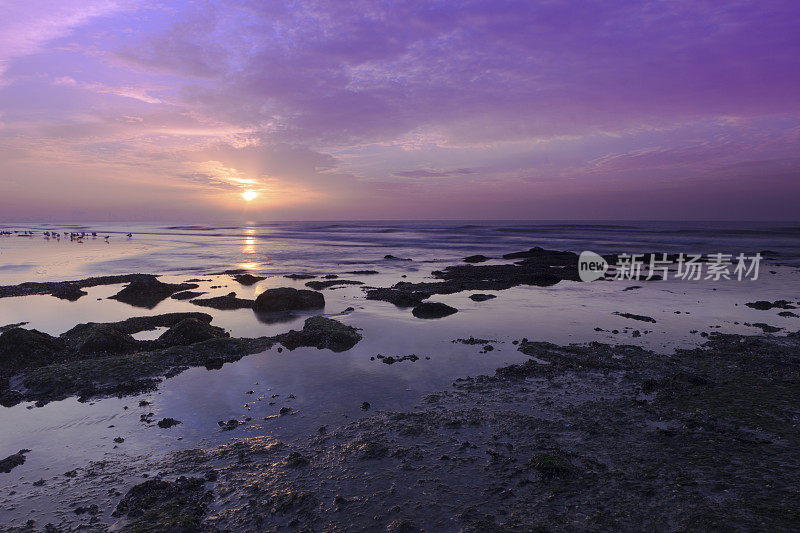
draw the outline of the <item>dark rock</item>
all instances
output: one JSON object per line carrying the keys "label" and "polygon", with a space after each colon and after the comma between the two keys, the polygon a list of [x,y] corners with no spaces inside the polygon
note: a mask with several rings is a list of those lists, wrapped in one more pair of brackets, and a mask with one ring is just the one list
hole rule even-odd
{"label": "dark rock", "polygon": [[305,286],[315,290],[321,290],[332,286],[343,285],[363,285],[363,282],[350,280],[344,280],[334,279],[336,280],[318,281],[312,281],[305,283]]}
{"label": "dark rock", "polygon": [[304,456],[300,453],[295,451],[290,454],[287,458],[285,462],[287,466],[296,468],[301,467],[307,466],[310,462],[308,458]]}
{"label": "dark rock", "polygon": [[173,418],[165,418],[161,420],[160,420],[157,425],[161,428],[166,429],[172,427],[176,425],[181,424],[181,421],[179,421]]}
{"label": "dark rock", "polygon": [[126,440],[122,437],[117,437],[113,439],[114,442],[119,444],[124,442]]}
{"label": "dark rock", "polygon": [[238,274],[234,276],[234,279],[241,284],[246,286],[250,286],[262,280],[266,279],[266,277],[260,276],[254,276],[248,273],[249,274]]}
{"label": "dark rock", "polygon": [[786,300],[778,300],[774,302],[763,301],[749,302],[745,304],[745,305],[754,309],[761,310],[768,310],[773,308],[786,309],[795,309],[796,307]]}
{"label": "dark rock", "polygon": [[357,270],[355,271],[351,271],[347,272],[347,274],[360,275],[374,275],[379,274],[379,272],[375,270]]}
{"label": "dark rock", "polygon": [[0,334],[0,375],[10,375],[21,369],[45,365],[56,361],[58,353],[66,348],[63,340],[35,330],[28,330],[20,328],[12,328]]}
{"label": "dark rock", "polygon": [[277,340],[287,348],[291,350],[302,346],[315,347],[319,349],[329,349],[335,352],[347,351],[360,341],[362,337],[355,328],[346,325],[333,319],[320,316],[307,318],[301,331],[293,330],[277,336]]}
{"label": "dark rock", "polygon": [[230,335],[223,329],[209,324],[195,318],[188,318],[183,320],[162,334],[157,341],[169,346],[178,345],[189,345],[215,338],[226,337]]}
{"label": "dark rock", "polygon": [[187,300],[192,299],[205,294],[205,292],[191,291],[184,291],[173,294],[169,297],[176,300]]}
{"label": "dark rock", "polygon": [[790,311],[783,311],[778,313],[778,316],[785,317],[798,317],[799,315]]}
{"label": "dark rock", "polygon": [[772,326],[768,324],[764,323],[755,323],[751,326],[756,327],[761,329],[766,333],[775,333],[781,331],[783,328]]}
{"label": "dark rock", "polygon": [[106,355],[127,353],[137,349],[137,341],[130,335],[119,331],[110,324],[87,323],[78,325],[61,335],[70,348],[83,355]]}
{"label": "dark rock", "polygon": [[192,303],[199,306],[209,307],[220,310],[232,310],[248,308],[253,308],[254,304],[254,300],[237,298],[235,291],[227,294],[228,295],[201,299],[196,299],[189,301]]}
{"label": "dark rock", "polygon": [[481,263],[489,260],[492,259],[488,257],[483,255],[471,255],[473,256],[464,257],[463,262],[470,263]]}
{"label": "dark rock", "polygon": [[222,421],[219,421],[218,424],[223,431],[230,431],[235,429],[244,423],[235,419],[231,419],[226,422]]}
{"label": "dark rock", "polygon": [[361,410],[363,410],[365,411],[370,409],[371,407],[370,403],[366,401],[361,404]]}
{"label": "dark rock", "polygon": [[122,499],[112,514],[115,517],[125,517],[131,520],[122,528],[126,531],[157,531],[181,533],[201,531],[201,522],[208,510],[208,506],[212,499],[212,493],[204,488],[205,480],[200,478],[187,478],[182,476],[173,482],[157,479],[152,479],[131,488]]}
{"label": "dark rock", "polygon": [[9,473],[13,469],[23,464],[26,461],[25,454],[30,452],[31,450],[27,449],[23,449],[14,454],[9,456],[1,460],[0,461],[0,473]]}
{"label": "dark rock", "polygon": [[186,283],[176,284],[169,284],[161,282],[153,275],[145,275],[140,275],[119,292],[110,298],[138,307],[152,308],[153,307],[176,292],[188,290],[197,288],[199,285]]}
{"label": "dark rock", "polygon": [[405,519],[400,519],[392,521],[387,527],[386,531],[390,533],[422,533],[423,530],[421,529],[415,524],[409,520]]}
{"label": "dark rock", "polygon": [[291,279],[298,280],[308,279],[312,279],[316,277],[315,275],[300,273],[302,274],[293,274],[285,275],[284,277]]}
{"label": "dark rock", "polygon": [[398,307],[413,307],[420,304],[423,300],[429,297],[430,293],[400,290],[388,288],[369,289],[366,293],[366,299],[371,300],[376,300],[385,301],[393,304]]}
{"label": "dark rock", "polygon": [[418,318],[427,319],[442,318],[456,313],[458,310],[443,303],[437,302],[425,302],[413,308],[412,315]]}
{"label": "dark rock", "polygon": [[614,312],[613,314],[617,315],[622,317],[645,322],[656,323],[656,320],[651,317],[643,315],[639,315],[630,313]]}
{"label": "dark rock", "polygon": [[489,294],[485,294],[477,293],[479,294],[474,294],[469,296],[470,299],[477,302],[481,302],[496,298],[496,295]]}
{"label": "dark rock", "polygon": [[386,260],[405,261],[412,261],[412,259],[410,258],[400,258],[390,254],[388,254],[384,256],[385,261]]}
{"label": "dark rock", "polygon": [[307,290],[300,290],[288,287],[268,289],[257,297],[253,306],[254,311],[263,312],[302,310],[321,308],[325,307],[325,300],[323,295],[318,292]]}
{"label": "dark rock", "polygon": [[571,264],[577,265],[578,255],[572,252],[563,251],[547,250],[540,247],[534,247],[526,251],[504,254],[502,259],[525,259],[537,262],[545,263],[551,266],[559,265],[564,266]]}
{"label": "dark rock", "polygon": [[87,292],[82,290],[76,285],[69,283],[65,283],[54,289],[51,293],[54,297],[70,301],[75,301],[88,294]]}
{"label": "dark rock", "polygon": [[374,441],[369,441],[356,445],[355,452],[359,459],[364,460],[371,460],[380,459],[388,455],[388,447],[380,442]]}

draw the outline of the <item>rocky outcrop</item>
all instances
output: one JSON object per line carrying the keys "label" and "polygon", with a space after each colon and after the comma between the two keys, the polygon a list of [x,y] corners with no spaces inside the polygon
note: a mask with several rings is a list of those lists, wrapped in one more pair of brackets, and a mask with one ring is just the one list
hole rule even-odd
{"label": "rocky outcrop", "polygon": [[155,275],[140,275],[119,292],[110,298],[138,307],[151,308],[163,300],[178,292],[197,288],[198,285],[189,283],[171,284],[160,282]]}
{"label": "rocky outcrop", "polygon": [[413,308],[412,315],[418,318],[427,319],[442,318],[454,314],[458,311],[457,309],[440,302],[425,302]]}
{"label": "rocky outcrop", "polygon": [[329,349],[335,352],[345,351],[351,348],[363,338],[354,327],[345,325],[333,319],[320,316],[307,318],[301,331],[293,330],[280,335],[276,339],[283,345],[291,350],[302,346],[313,347],[320,349]]}
{"label": "rocky outcrop", "polygon": [[300,289],[300,290],[288,287],[268,289],[257,297],[253,306],[253,310],[257,312],[276,312],[324,308],[325,304],[324,296],[320,293],[315,291]]}

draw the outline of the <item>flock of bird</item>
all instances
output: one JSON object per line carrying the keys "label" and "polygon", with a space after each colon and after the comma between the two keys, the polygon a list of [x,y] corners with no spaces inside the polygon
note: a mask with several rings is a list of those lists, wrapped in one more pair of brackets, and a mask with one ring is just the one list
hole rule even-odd
{"label": "flock of bird", "polygon": [[[53,239],[60,241],[62,237],[65,239],[69,238],[71,242],[83,243],[83,240],[89,238],[94,239],[98,238],[98,232],[66,232],[44,231],[40,233],[46,241]],[[27,230],[20,231],[16,230],[9,231],[7,230],[1,230],[0,236],[9,236],[13,235],[32,238],[40,234],[38,232]],[[109,244],[110,235],[101,236]],[[133,237],[133,233],[126,233],[129,239]]]}

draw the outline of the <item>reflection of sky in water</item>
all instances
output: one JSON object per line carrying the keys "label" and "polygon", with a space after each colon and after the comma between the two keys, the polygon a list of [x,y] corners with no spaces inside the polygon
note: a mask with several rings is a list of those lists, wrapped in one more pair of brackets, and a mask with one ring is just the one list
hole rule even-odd
{"label": "reflection of sky in water", "polygon": [[[28,461],[7,478],[15,490],[32,490],[29,483],[42,477],[46,479],[94,460],[126,457],[135,476],[143,462],[134,456],[222,442],[234,437],[270,435],[287,441],[314,432],[320,425],[339,425],[362,415],[361,402],[368,401],[374,409],[409,409],[428,392],[448,388],[456,377],[492,373],[496,367],[525,360],[510,341],[521,338],[561,343],[599,341],[637,344],[662,352],[703,341],[689,330],[758,333],[743,322],[762,322],[796,331],[800,319],[777,316],[777,311],[756,311],[742,305],[756,299],[800,301],[795,267],[766,267],[756,282],[650,282],[635,290],[623,291],[631,282],[561,283],[550,288],[520,287],[497,293],[498,298],[479,304],[468,299],[470,292],[430,298],[458,307],[459,313],[445,319],[425,321],[413,318],[409,309],[399,309],[388,303],[365,300],[359,286],[325,290],[326,314],[363,330],[364,340],[343,354],[307,348],[277,353],[277,347],[213,371],[196,367],[165,381],[156,393],[142,395],[153,405],[138,408],[139,397],[102,399],[83,405],[72,398],[30,410],[28,405],[0,409],[0,427],[16,429],[0,433],[0,457],[30,447]],[[427,264],[383,261],[384,253],[414,256],[411,249],[370,250],[373,264],[354,267],[352,261],[363,260],[364,248],[354,248],[355,256],[339,251],[323,262],[315,250],[316,262],[304,265],[279,258],[297,244],[256,237],[264,228],[249,228],[233,237],[205,239],[197,236],[136,236],[129,241],[113,237],[110,245],[89,240],[83,244],[42,242],[22,238],[1,240],[2,284],[40,278],[83,278],[113,263],[117,272],[150,272],[172,254],[175,271],[186,255],[202,250],[215,260],[205,264],[195,256],[181,267],[199,269],[161,278],[172,283],[199,276],[204,297],[236,292],[240,298],[253,298],[268,287],[305,285],[275,274],[252,286],[241,286],[231,276],[203,274],[241,267],[257,273],[311,271],[321,274],[337,273],[344,279],[356,279],[373,286],[390,286],[404,273],[407,281],[423,280],[448,261]],[[75,303],[44,296],[0,299],[0,325],[28,320],[29,326],[56,335],[83,321],[108,322],[138,316],[179,311],[204,311],[234,336],[264,336],[300,328],[307,315],[301,314],[282,322],[266,323],[249,310],[219,311],[167,298],[150,311],[107,299],[123,286],[96,286]],[[12,517],[24,519],[28,510],[50,508],[56,488],[37,488],[42,496],[23,499]],[[139,415],[153,411],[155,420],[169,416],[184,422],[166,431],[140,422]],[[450,341],[471,336],[497,340],[494,351],[481,355],[479,346],[467,346]],[[388,365],[372,358],[378,354],[400,356],[413,353],[421,359]],[[253,419],[232,432],[220,432],[217,421]],[[633,321],[613,314],[615,310],[654,317],[656,324]],[[346,270],[377,269],[380,275],[347,275]],[[292,407],[292,415],[277,417],[280,407]],[[456,254],[488,252],[468,246]],[[452,256],[454,251],[430,253],[428,258]],[[112,439],[118,436],[126,438],[116,449]],[[633,330],[653,332],[633,338]],[[33,264],[27,271],[12,266]],[[143,333],[151,339],[162,332]],[[351,305],[355,312],[340,314]]]}

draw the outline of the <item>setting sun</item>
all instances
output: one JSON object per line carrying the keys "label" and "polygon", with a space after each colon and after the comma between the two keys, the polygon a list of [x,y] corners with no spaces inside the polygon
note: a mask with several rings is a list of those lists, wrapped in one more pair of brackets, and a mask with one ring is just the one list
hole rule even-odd
{"label": "setting sun", "polygon": [[258,195],[257,191],[247,190],[243,192],[242,191],[241,195],[244,200],[249,202],[256,198]]}

